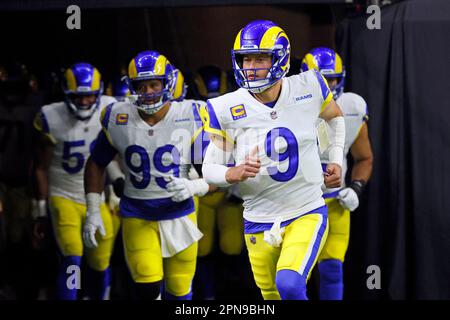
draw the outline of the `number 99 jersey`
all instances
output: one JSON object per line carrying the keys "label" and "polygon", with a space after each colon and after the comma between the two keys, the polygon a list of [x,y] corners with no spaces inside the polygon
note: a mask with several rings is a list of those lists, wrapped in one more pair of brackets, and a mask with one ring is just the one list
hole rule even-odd
{"label": "number 99 jersey", "polygon": [[98,134],[101,130],[100,119],[101,110],[117,100],[108,96],[101,96],[99,106],[90,118],[84,121],[77,119],[68,108],[66,102],[58,102],[43,106],[40,111],[36,116],[34,122],[34,127],[39,131],[44,134],[53,142],[54,146],[53,154],[49,169],[49,196],[60,196],[74,201],[78,203],[85,204],[84,185],[83,187],[85,165],[96,140]]}
{"label": "number 99 jersey", "polygon": [[318,151],[315,124],[320,113],[333,97],[323,77],[315,69],[283,79],[279,98],[273,108],[256,100],[249,91],[241,88],[231,93],[209,100],[207,106],[207,118],[205,122],[205,130],[210,133],[222,136],[234,145],[233,155],[237,164],[242,163],[247,155],[258,145],[258,156],[262,162],[259,174],[254,178],[250,178],[240,184],[240,190],[244,203],[244,218],[249,221],[259,223],[272,223],[278,218],[285,221],[298,217],[325,204],[322,195],[321,186],[323,178]]}
{"label": "number 99 jersey", "polygon": [[202,128],[202,122],[199,115],[200,101],[184,100],[180,102],[172,101],[169,109],[164,118],[154,125],[150,125],[141,118],[136,107],[132,104],[127,102],[119,102],[107,107],[101,119],[103,130],[109,143],[121,156],[125,165],[125,180],[124,195],[121,200],[120,207],[122,216],[153,220],[173,219],[194,212],[193,198],[180,202],[175,202],[170,199],[174,194],[165,189],[172,176],[180,177],[180,165],[192,163],[194,156],[191,152],[195,137]]}

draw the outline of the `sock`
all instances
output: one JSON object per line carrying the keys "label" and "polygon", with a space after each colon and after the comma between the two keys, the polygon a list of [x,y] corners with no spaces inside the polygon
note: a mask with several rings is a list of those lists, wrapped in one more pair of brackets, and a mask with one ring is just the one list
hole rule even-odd
{"label": "sock", "polygon": [[105,300],[109,299],[109,293],[111,281],[111,272],[109,267],[103,271],[97,271],[89,267],[87,267],[86,277],[87,279],[86,283],[87,287],[87,294],[91,300]]}
{"label": "sock", "polygon": [[320,300],[343,300],[343,264],[341,261],[334,259],[330,259],[328,260],[323,260],[318,264],[320,279],[319,296]]}
{"label": "sock", "polygon": [[[57,278],[57,282],[56,295],[57,299],[62,300],[77,300],[77,291],[81,286],[80,277],[82,276],[76,272],[80,272],[81,262],[81,256],[66,256],[68,257],[63,257],[59,267]],[[67,269],[71,266],[77,266],[79,269]]]}
{"label": "sock", "polygon": [[158,282],[146,283],[134,283],[135,290],[138,300],[155,300],[160,296],[161,290],[161,281],[156,281]]}
{"label": "sock", "polygon": [[201,299],[204,300],[214,300],[216,292],[215,287],[215,275],[214,260],[208,256],[204,257],[198,258],[197,264],[196,279],[198,285],[202,294]]}

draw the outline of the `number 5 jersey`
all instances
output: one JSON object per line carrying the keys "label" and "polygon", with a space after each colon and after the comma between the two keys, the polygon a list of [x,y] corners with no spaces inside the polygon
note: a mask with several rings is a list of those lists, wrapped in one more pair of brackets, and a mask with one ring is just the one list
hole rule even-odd
{"label": "number 5 jersey", "polygon": [[58,102],[43,106],[35,118],[34,127],[39,131],[46,135],[54,144],[54,150],[49,169],[49,196],[60,196],[74,201],[78,203],[85,204],[84,182],[84,170],[86,162],[94,145],[98,134],[101,130],[100,118],[101,110],[117,100],[108,96],[101,96],[99,106],[90,119],[83,121],[77,119],[70,111],[65,102]]}

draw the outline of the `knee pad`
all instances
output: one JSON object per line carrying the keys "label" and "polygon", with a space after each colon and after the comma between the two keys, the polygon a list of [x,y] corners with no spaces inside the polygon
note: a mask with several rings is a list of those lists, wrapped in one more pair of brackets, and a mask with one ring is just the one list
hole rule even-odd
{"label": "knee pad", "polygon": [[192,279],[189,274],[184,275],[180,274],[181,275],[169,276],[165,277],[166,293],[179,297],[188,294],[191,292],[191,285]]}
{"label": "knee pad", "polygon": [[152,272],[152,268],[149,262],[145,261],[137,261],[133,269],[134,269],[133,276],[134,281],[139,281],[146,280],[146,278],[153,276]]}
{"label": "knee pad", "polygon": [[81,243],[75,242],[68,242],[66,243],[62,243],[61,246],[61,253],[67,256],[81,256],[83,253],[83,248]]}
{"label": "knee pad", "polygon": [[110,256],[108,253],[102,254],[98,253],[100,254],[94,254],[91,256],[89,256],[89,258],[87,262],[89,267],[96,271],[101,272],[105,270],[109,267],[110,260]]}
{"label": "knee pad", "polygon": [[283,300],[307,300],[306,291],[306,281],[305,277],[295,271],[287,269],[284,269],[277,272],[275,282],[280,295]]}
{"label": "knee pad", "polygon": [[156,281],[158,282],[146,283],[134,283],[135,288],[137,297],[140,300],[156,300],[160,296],[161,290],[161,281]]}

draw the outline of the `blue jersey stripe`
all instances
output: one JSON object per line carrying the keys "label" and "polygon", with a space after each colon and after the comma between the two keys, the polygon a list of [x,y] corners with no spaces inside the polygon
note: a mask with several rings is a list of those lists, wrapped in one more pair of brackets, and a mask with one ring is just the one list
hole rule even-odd
{"label": "blue jersey stripe", "polygon": [[98,135],[91,153],[91,159],[96,163],[101,166],[106,167],[113,159],[118,152],[110,143],[104,131],[102,129]]}
{"label": "blue jersey stripe", "polygon": [[48,123],[48,122],[44,113],[42,112],[41,111],[40,115],[42,127],[42,132],[48,134],[50,133],[50,129]]}
{"label": "blue jersey stripe", "polygon": [[321,88],[321,93],[323,100],[326,100],[330,93],[331,93],[329,88],[326,82],[321,74],[315,69],[313,69],[314,71]]}
{"label": "blue jersey stripe", "polygon": [[198,125],[198,123],[202,124],[202,121],[200,115],[198,111],[198,109],[200,106],[196,103],[192,103],[192,108],[195,121]]}
{"label": "blue jersey stripe", "polygon": [[209,102],[208,100],[207,102],[207,110],[209,117],[209,126],[210,128],[222,131],[222,129],[219,122],[213,107],[212,106]]}
{"label": "blue jersey stripe", "polygon": [[102,126],[106,129],[108,129],[110,115],[112,110],[112,105],[113,107],[114,102],[110,104],[106,107],[106,110],[104,116],[102,120]]}

